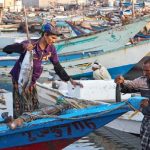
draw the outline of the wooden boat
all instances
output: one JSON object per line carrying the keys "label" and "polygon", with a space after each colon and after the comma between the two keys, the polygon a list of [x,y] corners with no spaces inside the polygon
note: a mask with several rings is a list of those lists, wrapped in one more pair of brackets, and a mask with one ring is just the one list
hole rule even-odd
{"label": "wooden boat", "polygon": [[[125,75],[128,71],[132,69],[132,67],[144,57],[147,55],[149,55],[150,57],[149,50],[150,44],[150,40],[145,40],[147,41],[142,41],[138,43],[134,44],[127,45],[114,50],[113,49],[107,52],[100,52],[102,53],[95,55],[97,56],[92,56],[92,55],[87,58],[83,58],[77,59],[71,61],[63,62],[61,63],[69,75],[70,75],[74,78],[79,79],[84,77],[87,78],[92,77],[92,64],[96,61],[98,62],[107,68],[113,79],[114,78],[119,74]],[[53,69],[53,66],[51,65],[45,65],[44,68],[45,70],[49,70],[49,71]],[[113,60],[111,63],[107,60]],[[132,56],[136,56],[137,57],[132,57]]]}
{"label": "wooden boat", "polygon": [[[143,18],[134,19],[136,20],[129,22],[131,23],[126,25],[120,26],[110,27],[104,31],[100,31],[94,32],[79,36],[66,39],[58,41],[56,44],[55,43],[58,53],[64,53],[82,51],[89,51],[102,49],[105,52],[113,49],[113,50],[125,45],[128,41],[129,38],[131,38],[137,33],[144,27],[146,22],[150,21],[150,19],[149,15],[145,16],[141,17]],[[16,42],[16,37],[2,37],[1,35],[0,41],[1,39],[0,48],[2,48],[5,46],[13,43]],[[22,40],[26,39],[22,37]]]}
{"label": "wooden boat", "polygon": [[[84,88],[74,87],[73,88],[71,84],[68,84],[62,81],[55,81],[52,88],[52,83],[42,83],[44,84],[37,83],[37,88],[39,95],[40,103],[44,103],[44,105],[56,104],[57,100],[63,95],[67,95],[68,99],[69,102],[71,98],[77,99],[86,100],[93,102],[102,103],[102,102],[107,103],[109,102],[114,103],[116,100],[116,94],[115,96],[116,90],[116,86],[113,80],[108,81],[100,80],[81,80],[79,81],[83,84]],[[140,134],[140,128],[143,117],[142,113],[140,112],[135,113],[134,111],[131,111],[119,117],[108,124],[106,126],[119,130],[126,132],[137,134]],[[121,100],[123,101],[131,97],[131,94],[122,94],[121,96]]]}
{"label": "wooden boat", "polygon": [[15,64],[16,60],[18,60],[19,57],[17,56],[0,56],[0,67],[7,67],[5,66],[10,67],[11,67]]}
{"label": "wooden boat", "polygon": [[[114,82],[114,80],[78,80],[78,82],[82,83],[84,87],[85,88],[80,88],[79,86],[75,87],[74,87],[69,83],[68,83],[61,81],[53,81],[42,79],[40,79],[39,82],[36,83],[37,87],[38,94],[40,102],[40,103],[44,103],[46,105],[56,104],[58,102],[56,101],[61,95],[65,96],[78,99],[82,99],[96,102],[102,102],[100,101],[107,102],[115,102],[116,98],[115,92],[116,90],[116,85]],[[121,94],[122,100],[125,100],[131,97],[131,94]]]}
{"label": "wooden boat", "polygon": [[[49,115],[43,116],[39,115],[43,110],[31,113],[24,114],[24,120],[21,117],[11,122],[7,123],[0,124],[0,149],[5,150],[20,150],[18,149],[27,150],[34,150],[32,149],[41,150],[60,150],[65,147],[84,136],[103,126],[123,114],[131,110],[131,106],[135,109],[139,109],[140,102],[144,99],[141,97],[135,97],[137,98],[132,98],[124,102],[113,104],[103,104],[96,106],[89,107],[80,109],[71,109],[63,111],[63,113],[58,115],[59,116]],[[16,128],[12,130],[8,128],[8,124],[11,128],[12,123],[16,123],[15,126]],[[50,109],[48,107],[45,111]],[[20,123],[17,121],[23,121]],[[21,125],[19,127],[16,125]],[[19,138],[19,143],[18,141]]]}
{"label": "wooden boat", "polygon": [[[83,53],[81,52],[65,54],[59,54],[62,66],[64,67],[68,74],[72,76],[73,78],[78,79],[85,77],[86,78],[92,78],[92,71],[91,67],[94,62],[97,61],[101,64],[106,67],[111,75],[112,78],[115,78],[118,74],[122,74],[123,75],[127,73],[133,68],[135,64],[141,60],[141,59],[147,55],[148,56],[150,56],[149,51],[150,44],[150,40],[146,40],[148,41],[142,41],[138,43],[125,46],[118,49],[109,51],[107,52],[103,52],[102,50],[96,51],[90,51]],[[50,72],[49,71],[51,70],[51,72],[55,72],[52,69],[53,69],[53,65],[46,62],[44,62],[44,71]],[[2,66],[6,66],[2,61],[1,64]],[[111,63],[107,60],[113,60]],[[11,64],[7,61],[10,65],[14,64],[15,63],[11,63]],[[136,54],[136,58],[131,56],[135,56]]]}
{"label": "wooden boat", "polygon": [[12,92],[7,91],[3,89],[0,89],[0,122],[3,120],[1,116],[2,113],[7,112],[8,112],[9,117],[10,116],[13,116],[13,105]]}
{"label": "wooden boat", "polygon": [[6,24],[8,25],[4,24],[1,24],[0,27],[0,31],[3,32],[10,32],[17,31],[19,27],[19,24]]}
{"label": "wooden boat", "polygon": [[[60,62],[64,62],[78,59],[83,58],[89,58],[91,56],[95,56],[104,52],[101,50],[95,50],[97,51],[92,51],[80,52],[70,53],[64,54],[60,54],[59,56],[59,60]],[[18,58],[19,58],[17,54],[14,55],[16,56],[7,55],[1,52],[0,53],[0,67],[7,66],[7,67],[9,66],[13,66]],[[43,64],[46,65],[50,64],[50,62],[48,61],[43,61]]]}
{"label": "wooden boat", "polygon": [[59,41],[55,44],[58,52],[59,54],[71,52],[95,50],[101,49],[105,52],[109,51],[110,50],[114,50],[120,47],[125,46],[129,39],[133,37],[136,34],[145,26],[145,22],[146,20],[148,21],[150,17],[149,16],[145,16],[140,19],[135,19],[132,23],[122,26],[110,27],[105,31],[101,32],[101,31],[94,32],[76,37],[70,38],[69,38],[66,40],[61,40]]}
{"label": "wooden boat", "polygon": [[19,30],[16,28],[0,28],[0,32],[13,32]]}
{"label": "wooden boat", "polygon": [[[134,44],[127,45],[118,49],[109,51],[107,52],[103,52],[102,50],[92,51],[88,51],[83,53],[81,52],[61,54],[59,54],[61,63],[69,75],[76,79],[85,78],[92,78],[92,64],[96,61],[97,61],[101,64],[107,68],[112,78],[114,78],[119,74],[125,75],[126,74],[133,68],[136,63],[140,61],[143,57],[148,57],[150,56],[149,51],[150,44],[150,40],[146,40],[148,41],[142,41],[138,43]],[[46,62],[44,62],[44,71],[47,72],[54,72],[53,69],[53,65]],[[9,60],[10,59],[6,60],[8,64],[6,65],[6,63],[2,62],[5,60],[0,61],[0,65],[1,67],[6,66],[8,65],[8,67],[13,65],[15,61],[10,61],[12,63],[9,63]],[[111,63],[107,60],[114,60]],[[139,70],[138,68],[134,68],[134,70],[138,69]],[[133,57],[131,56],[136,56],[137,57]]]}

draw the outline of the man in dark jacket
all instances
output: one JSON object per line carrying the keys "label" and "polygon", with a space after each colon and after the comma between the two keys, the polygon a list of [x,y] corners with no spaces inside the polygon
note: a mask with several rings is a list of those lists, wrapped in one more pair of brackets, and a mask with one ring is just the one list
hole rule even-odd
{"label": "man in dark jacket", "polygon": [[[15,52],[20,53],[20,56],[18,60],[12,69],[10,73],[12,75],[13,89],[13,94],[14,104],[13,102],[14,108],[14,116],[15,118],[21,115],[23,112],[32,111],[38,108],[39,103],[37,98],[37,94],[36,87],[35,83],[42,73],[43,69],[42,64],[42,60],[50,60],[54,66],[54,69],[58,76],[64,81],[70,81],[74,86],[78,85],[82,87],[80,83],[73,80],[68,75],[63,68],[59,62],[58,56],[54,45],[52,45],[56,42],[58,33],[49,23],[42,25],[42,32],[41,30],[42,35],[40,39],[36,40],[31,40],[31,42],[27,41],[23,41],[22,43],[18,43],[6,46],[3,50],[5,52],[10,54],[11,53]],[[24,91],[20,96],[18,89],[18,82],[21,65],[22,62],[26,53],[26,51],[33,51],[33,73],[31,83],[28,89],[24,89]]]}
{"label": "man in dark jacket", "polygon": [[135,92],[137,91],[141,93],[141,96],[146,97],[149,99],[147,100],[143,100],[141,103],[141,110],[144,116],[144,119],[142,121],[140,133],[141,137],[141,140],[142,150],[150,150],[150,58],[143,63],[143,76],[140,77],[133,80],[134,81],[126,80],[121,76],[118,76],[115,80],[116,83],[121,85],[122,89],[121,91],[124,93],[131,92]]}

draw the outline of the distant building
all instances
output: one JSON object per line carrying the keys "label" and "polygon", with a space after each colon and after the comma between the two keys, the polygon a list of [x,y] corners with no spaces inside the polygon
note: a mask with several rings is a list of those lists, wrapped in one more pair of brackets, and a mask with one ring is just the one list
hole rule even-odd
{"label": "distant building", "polygon": [[11,9],[13,9],[15,4],[15,0],[4,0],[4,8]]}
{"label": "distant building", "polygon": [[4,0],[0,0],[0,24],[2,20],[2,12],[4,5]]}
{"label": "distant building", "polygon": [[34,7],[37,8],[35,7],[40,8],[48,8],[50,6],[51,0],[22,0],[23,5],[27,7]]}
{"label": "distant building", "polygon": [[4,0],[0,0],[0,8],[4,7]]}
{"label": "distant building", "polygon": [[22,0],[15,0],[14,10],[18,12],[20,12],[21,11],[23,7],[22,2]]}
{"label": "distant building", "polygon": [[78,5],[82,4],[86,4],[86,3],[90,1],[88,0],[57,0],[57,3],[64,4],[80,4]]}
{"label": "distant building", "polygon": [[4,9],[12,11],[21,11],[22,7],[22,0],[0,0],[0,5],[3,6]]}
{"label": "distant building", "polygon": [[23,5],[25,5],[27,7],[34,7],[43,8],[47,8],[52,5],[53,6],[59,4],[64,4],[62,5],[67,4],[85,4],[90,0],[22,0]]}

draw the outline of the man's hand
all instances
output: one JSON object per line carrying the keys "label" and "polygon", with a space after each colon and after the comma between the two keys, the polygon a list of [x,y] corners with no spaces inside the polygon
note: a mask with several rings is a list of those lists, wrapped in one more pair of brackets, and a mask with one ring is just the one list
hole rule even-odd
{"label": "man's hand", "polygon": [[34,49],[34,45],[30,43],[28,43],[26,47],[27,52],[28,51],[32,51]]}
{"label": "man's hand", "polygon": [[30,86],[25,88],[25,93],[29,93],[30,92],[31,93],[32,92],[34,87],[36,86],[34,85],[30,85]]}
{"label": "man's hand", "polygon": [[117,78],[116,76],[115,82],[116,84],[120,84],[124,83],[124,79],[125,80],[123,76],[118,76]]}
{"label": "man's hand", "polygon": [[72,79],[70,79],[71,84],[75,87],[77,86],[81,86],[79,87],[83,88],[83,85],[79,82],[76,81]]}
{"label": "man's hand", "polygon": [[141,108],[145,108],[145,107],[149,106],[149,100],[147,99],[145,99],[141,101],[140,106]]}

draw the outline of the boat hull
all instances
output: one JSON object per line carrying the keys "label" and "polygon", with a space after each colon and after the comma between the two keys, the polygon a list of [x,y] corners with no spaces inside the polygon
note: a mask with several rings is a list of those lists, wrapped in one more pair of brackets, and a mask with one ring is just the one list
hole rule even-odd
{"label": "boat hull", "polygon": [[48,142],[44,142],[35,144],[32,144],[24,146],[10,148],[6,148],[2,150],[61,150],[67,146],[78,140],[80,138],[75,138],[73,139],[68,139],[60,140],[56,140]]}
{"label": "boat hull", "polygon": [[[0,149],[5,150],[5,149],[18,150],[23,146],[25,150],[27,150],[25,148],[29,146],[28,150],[32,150],[34,148],[37,150],[47,150],[49,149],[48,145],[54,142],[54,146],[58,147],[58,150],[63,148],[65,147],[76,140],[87,135],[97,129],[103,126],[122,115],[123,114],[131,110],[131,104],[135,109],[139,109],[140,102],[144,99],[141,97],[135,97],[137,98],[132,98],[127,101],[129,102],[123,102],[115,104],[109,105],[111,104],[103,104],[98,106],[85,108],[83,109],[75,109],[77,110],[71,109],[66,111],[66,113],[58,116],[51,116],[45,117],[41,119],[34,120],[30,122],[25,122],[22,127],[19,127],[14,130],[10,130],[7,125],[8,124],[1,124],[0,129]],[[32,115],[38,115],[35,111]],[[26,117],[29,118],[29,116]],[[18,149],[15,148],[18,147]],[[63,142],[58,142],[61,141]],[[50,147],[51,149],[51,144]]]}
{"label": "boat hull", "polygon": [[[61,63],[64,68],[65,66],[65,69],[69,75],[79,79],[79,77],[88,77],[92,75],[92,63],[96,61],[97,61],[108,69],[112,77],[113,78],[114,78],[119,74],[123,75],[127,73],[128,71],[132,69],[133,66],[149,53],[150,49],[150,41],[145,41],[138,43],[135,45],[131,45],[123,47],[121,47],[118,49],[103,53],[103,54],[95,56],[92,56],[88,58],[82,58],[78,60],[74,60],[69,62],[63,62]],[[52,66],[48,65],[50,66],[44,66],[44,68],[48,70],[52,69]],[[112,60],[111,63],[107,60]],[[137,56],[135,57],[132,56]]]}
{"label": "boat hull", "polygon": [[[73,142],[82,137],[87,135],[93,131],[103,126],[109,122],[122,115],[125,112],[120,112],[120,113],[109,115],[108,116],[82,120],[60,125],[58,126],[48,127],[44,127],[44,126],[39,129],[35,130],[29,130],[21,132],[14,134],[9,134],[2,137],[0,137],[1,141],[1,147],[0,149],[4,150],[6,147],[10,147],[10,149],[14,148],[14,150],[17,150],[23,146],[26,145],[24,148],[28,147],[29,146],[28,150],[29,150],[30,147],[31,149],[36,148],[36,150],[41,150],[42,146],[44,149],[44,146],[48,148],[49,143],[53,142],[54,140],[54,146],[58,147],[59,149],[57,150],[59,150]],[[39,143],[39,148],[37,144],[37,143]],[[70,139],[74,139],[70,141],[69,142]],[[50,141],[48,142],[44,143],[46,142],[44,141]],[[18,140],[19,138],[19,142],[18,144]],[[57,141],[61,141],[59,142],[61,143],[57,142]],[[63,142],[62,144],[61,142],[62,140]],[[18,149],[15,148],[18,147]],[[41,146],[40,144],[41,142]]]}
{"label": "boat hull", "polygon": [[[55,141],[56,147],[60,148],[69,145],[71,141],[72,142],[78,139],[87,135],[97,129],[103,126],[122,115],[123,114],[131,110],[130,104],[131,105],[136,109],[139,109],[140,102],[144,99],[141,97],[136,97],[138,98],[133,98],[128,100],[128,102],[123,102],[115,104],[109,105],[111,104],[103,104],[98,106],[81,109],[77,110],[71,109],[67,111],[63,114],[57,117],[53,116],[54,117],[51,116],[41,119],[34,120],[30,122],[23,124],[23,126],[15,129],[16,130],[10,130],[6,124],[2,124],[0,127],[0,149],[4,150],[5,148],[9,149],[18,147],[27,146],[31,145],[31,149],[32,149],[32,145],[35,146],[39,143],[43,143],[43,147],[45,142],[51,142]],[[57,144],[56,140],[57,141],[61,141],[59,140],[65,141]],[[37,150],[41,150],[37,146]],[[36,116],[36,111],[35,114]],[[47,143],[46,146],[48,145]]]}

